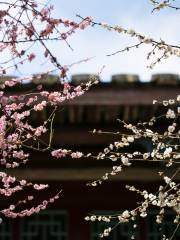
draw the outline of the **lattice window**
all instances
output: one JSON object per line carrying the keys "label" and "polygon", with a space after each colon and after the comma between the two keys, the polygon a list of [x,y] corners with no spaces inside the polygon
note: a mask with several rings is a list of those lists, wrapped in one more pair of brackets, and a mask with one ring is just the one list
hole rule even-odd
{"label": "lattice window", "polygon": [[[138,233],[137,232],[135,233],[136,230],[133,229],[133,225],[130,221],[130,223],[124,223],[120,224],[112,231],[110,235],[107,239],[110,240],[127,240],[131,239],[131,235],[132,236],[134,232],[136,235],[136,237]],[[99,234],[103,232],[105,228],[109,227],[113,227],[117,222],[115,222],[111,221],[111,223],[99,222],[95,222],[91,223],[91,240],[95,240],[100,239],[99,236]],[[110,214],[113,212],[109,212],[105,211],[101,212],[97,211],[99,212],[95,212],[95,214],[105,215],[106,214]]]}
{"label": "lattice window", "polygon": [[3,219],[3,221],[0,225],[0,240],[12,240],[12,234],[13,236],[12,231],[12,219],[5,219],[7,218]]}
{"label": "lattice window", "polygon": [[28,217],[23,219],[21,225],[21,240],[68,240],[68,234],[67,217],[67,213],[64,211],[43,211],[39,213],[32,216],[28,218]]}
{"label": "lattice window", "polygon": [[[158,212],[156,211],[151,211],[148,215],[147,223],[148,225],[148,240],[160,240],[162,239],[162,235],[165,234],[167,238],[170,238],[175,229],[177,225],[173,223],[175,216],[174,212],[170,211],[167,211],[166,213],[162,224],[158,224],[154,221],[156,221],[156,216]],[[174,239],[180,239],[180,231],[177,231],[175,236]]]}

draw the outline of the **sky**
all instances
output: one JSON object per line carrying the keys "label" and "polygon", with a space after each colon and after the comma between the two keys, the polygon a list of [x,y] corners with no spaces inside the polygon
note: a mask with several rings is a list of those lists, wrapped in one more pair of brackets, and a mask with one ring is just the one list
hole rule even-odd
{"label": "sky", "polygon": [[[164,60],[152,70],[148,69],[147,67],[151,62],[146,59],[147,53],[150,48],[146,47],[142,47],[138,49],[134,49],[128,52],[119,54],[114,56],[108,57],[106,55],[138,42],[129,37],[113,32],[109,32],[97,26],[92,28],[90,27],[84,31],[79,31],[70,37],[68,41],[71,47],[75,50],[71,51],[64,42],[59,43],[59,42],[50,44],[52,51],[56,54],[62,65],[70,64],[89,57],[94,57],[91,61],[77,65],[76,65],[70,69],[70,74],[87,73],[94,74],[100,71],[103,65],[105,67],[101,75],[101,79],[108,82],[113,74],[138,74],[143,82],[150,80],[152,74],[157,73],[171,73],[180,74],[180,58],[174,57]],[[141,33],[152,37],[157,40],[163,39],[168,43],[175,44],[179,44],[180,32],[178,24],[180,19],[180,12],[169,9],[164,9],[159,12],[151,13],[152,6],[149,0],[93,0],[52,0],[48,1],[55,6],[54,12],[54,16],[79,21],[75,14],[79,14],[84,17],[89,16],[93,17],[95,22],[105,22],[112,25],[119,25],[125,28],[131,28]],[[45,63],[40,65],[36,62],[32,64],[31,70],[28,66],[24,66],[24,72],[28,75],[30,70],[34,72],[38,72],[41,67],[42,70],[50,67]],[[41,0],[44,4],[46,1]]]}

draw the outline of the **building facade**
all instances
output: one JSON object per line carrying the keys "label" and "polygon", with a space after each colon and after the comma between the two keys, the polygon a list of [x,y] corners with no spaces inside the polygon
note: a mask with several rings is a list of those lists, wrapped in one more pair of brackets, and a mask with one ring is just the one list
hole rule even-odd
{"label": "building facade", "polygon": [[[127,184],[132,184],[142,189],[155,189],[160,180],[156,172],[162,167],[160,163],[146,164],[142,162],[133,166],[95,188],[86,185],[89,182],[98,179],[113,166],[113,162],[109,161],[101,161],[90,159],[84,159],[74,160],[66,158],[58,160],[53,158],[46,153],[40,153],[31,151],[31,162],[24,167],[11,171],[11,174],[23,179],[28,179],[35,182],[49,183],[50,187],[48,191],[45,191],[38,196],[35,203],[43,199],[47,199],[52,195],[62,189],[61,197],[45,211],[31,217],[20,219],[3,219],[5,223],[0,225],[0,240],[96,240],[106,224],[98,223],[91,224],[85,221],[84,217],[92,213],[103,214],[120,212],[124,209],[130,209],[134,208],[139,200],[136,194],[127,191],[124,187]],[[139,121],[146,120],[161,111],[160,106],[152,104],[153,99],[161,100],[174,98],[180,93],[180,81],[178,76],[173,74],[165,75],[158,74],[153,76],[151,82],[141,82],[137,75],[124,75],[114,75],[111,82],[105,83],[102,82],[84,95],[74,99],[75,100],[65,102],[57,113],[54,122],[54,130],[53,143],[55,147],[71,149],[97,153],[112,142],[118,141],[118,136],[114,136],[109,134],[92,134],[93,129],[100,129],[106,131],[124,131],[116,119],[121,119],[125,121],[135,123]],[[137,219],[141,227],[137,229],[137,239],[142,240],[159,240],[161,232],[154,224],[156,210],[153,210],[145,220]],[[119,225],[108,239],[115,240],[125,240],[130,239],[133,229],[131,223]],[[33,115],[31,120],[34,124],[42,122],[49,114],[51,109],[47,108],[43,113]],[[48,77],[42,81],[48,89],[58,89],[58,83],[55,77]],[[173,216],[170,211],[162,228],[168,234],[173,230],[174,226],[171,221]],[[88,75],[77,75],[72,77],[72,82],[75,84],[88,80]],[[139,142],[135,148],[147,151],[151,151],[151,146],[146,142]],[[21,88],[15,89],[16,94],[21,93],[35,86],[35,83],[31,83]],[[177,237],[180,237],[180,233],[178,233]],[[5,205],[2,201],[1,206]],[[22,196],[18,195],[17,199]]]}

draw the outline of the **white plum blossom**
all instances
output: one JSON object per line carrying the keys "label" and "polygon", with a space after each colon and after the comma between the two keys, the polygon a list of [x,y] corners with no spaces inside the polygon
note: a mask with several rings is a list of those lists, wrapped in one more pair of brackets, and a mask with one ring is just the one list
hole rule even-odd
{"label": "white plum blossom", "polygon": [[169,148],[166,148],[163,155],[164,155],[164,158],[167,158],[171,156],[172,151],[172,147],[167,147]]}

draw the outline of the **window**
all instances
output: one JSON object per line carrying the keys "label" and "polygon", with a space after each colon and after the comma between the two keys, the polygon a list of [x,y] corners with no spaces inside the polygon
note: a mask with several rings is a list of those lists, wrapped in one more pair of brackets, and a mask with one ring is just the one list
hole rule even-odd
{"label": "window", "polygon": [[[112,231],[110,235],[107,239],[110,240],[119,240],[119,239],[123,240],[127,240],[131,239],[131,237],[136,230],[134,229],[133,228],[133,223],[131,222],[127,222],[129,223],[124,223],[120,224]],[[114,225],[117,224],[117,221],[111,221],[110,223],[102,222],[101,222],[96,221],[91,223],[91,240],[95,240],[99,239],[99,234],[103,232],[105,228],[110,227],[116,226]],[[107,211],[103,211],[99,212],[99,211],[94,213],[97,215],[100,215],[113,214],[111,210],[111,212]]]}
{"label": "window", "polygon": [[[152,211],[150,212],[147,220],[148,228],[148,240],[160,240],[162,239],[162,235],[165,234],[166,236],[166,238],[170,238],[174,231],[177,225],[176,224],[175,225],[173,221],[175,217],[175,216],[174,212],[169,210],[165,212],[165,216],[163,221],[162,224],[156,224],[156,216],[158,213],[158,211]],[[177,231],[175,236],[177,236],[173,238],[175,239],[180,239],[180,231]]]}
{"label": "window", "polygon": [[[106,239],[111,240],[129,240],[133,234],[136,236],[135,239],[150,240],[162,240],[162,235],[164,234],[169,239],[172,235],[174,231],[177,226],[174,222],[175,214],[173,211],[167,210],[165,212],[165,216],[163,221],[162,224],[157,224],[156,221],[156,216],[158,213],[158,211],[152,210],[150,210],[146,219],[140,219],[144,221],[136,221],[138,227],[137,229],[133,229],[133,224],[132,222],[119,224],[110,234],[110,236]],[[91,222],[91,240],[95,240],[100,239],[99,234],[103,232],[105,228],[112,227],[118,222],[114,222],[110,223],[102,222],[94,221],[96,222]],[[113,216],[112,210],[111,212],[107,211],[100,211],[93,213],[96,215],[105,215],[112,214]],[[176,233],[175,237],[172,239],[180,239],[180,233],[179,229]]]}
{"label": "window", "polygon": [[51,210],[53,211],[43,211],[30,217],[29,217],[22,219],[21,228],[21,240],[41,240],[39,239],[48,240],[67,240],[68,238],[67,214],[65,211],[55,211]]}
{"label": "window", "polygon": [[0,239],[3,240],[12,240],[12,219],[4,218],[3,217],[3,221],[1,225],[0,223]]}

